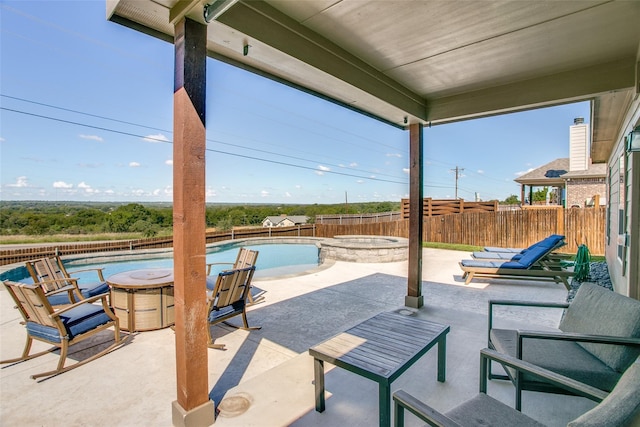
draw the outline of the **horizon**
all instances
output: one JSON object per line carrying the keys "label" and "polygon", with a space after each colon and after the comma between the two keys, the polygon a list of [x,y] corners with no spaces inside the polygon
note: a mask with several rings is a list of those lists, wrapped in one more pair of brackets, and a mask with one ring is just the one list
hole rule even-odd
{"label": "horizon", "polygon": [[[0,5],[2,36],[0,87],[0,148],[2,152],[0,179],[0,200],[6,201],[95,202],[131,203],[140,202],[172,203],[173,45],[105,20],[105,2],[67,2],[3,1]],[[409,133],[312,95],[210,58],[207,59],[207,114],[206,203],[261,204],[342,204],[347,192],[350,203],[390,201],[395,203],[408,196]],[[466,200],[503,200],[512,195],[521,195],[516,177],[569,153],[569,128],[577,116],[590,123],[590,102],[581,102],[424,128],[424,198],[453,199],[455,194]],[[455,167],[461,171],[456,192]]]}

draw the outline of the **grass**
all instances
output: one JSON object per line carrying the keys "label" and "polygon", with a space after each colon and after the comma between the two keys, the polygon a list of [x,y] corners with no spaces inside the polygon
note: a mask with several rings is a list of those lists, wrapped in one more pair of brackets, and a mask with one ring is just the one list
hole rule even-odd
{"label": "grass", "polygon": [[460,244],[455,244],[432,242],[423,242],[423,247],[430,248],[452,250],[470,252],[478,251],[482,251],[484,247],[468,245]]}
{"label": "grass", "polygon": [[28,244],[51,243],[68,243],[79,242],[102,241],[125,240],[141,239],[144,238],[143,233],[103,233],[99,234],[87,234],[83,235],[69,234],[41,235],[36,236],[24,235],[18,235],[2,236],[0,242],[2,244]]}

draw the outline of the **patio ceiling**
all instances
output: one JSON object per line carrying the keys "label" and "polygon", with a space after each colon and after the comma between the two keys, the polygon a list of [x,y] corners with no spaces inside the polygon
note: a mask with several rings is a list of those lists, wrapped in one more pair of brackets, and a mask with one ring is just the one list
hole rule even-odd
{"label": "patio ceiling", "polygon": [[[614,144],[625,112],[639,87],[637,67],[640,49],[640,1],[568,1],[554,2],[425,0],[417,1],[310,0],[300,1],[281,0],[251,1],[218,0],[226,9],[208,25],[207,50],[211,56],[310,92],[400,127],[412,123],[437,124],[583,100],[592,100],[592,157],[595,162],[606,162]],[[107,0],[107,17],[111,20],[168,41],[173,42],[174,22],[185,15],[203,23],[203,0]]]}

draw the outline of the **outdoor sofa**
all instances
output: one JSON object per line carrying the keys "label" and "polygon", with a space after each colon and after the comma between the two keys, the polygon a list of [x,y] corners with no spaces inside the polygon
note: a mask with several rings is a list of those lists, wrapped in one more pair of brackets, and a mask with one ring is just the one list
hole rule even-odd
{"label": "outdoor sofa", "polygon": [[[623,373],[640,354],[640,301],[619,294],[595,284],[586,282],[581,284],[571,304],[522,301],[489,300],[488,347],[497,351],[528,362],[607,392],[613,390]],[[525,330],[503,329],[496,327],[496,307],[505,307],[509,310],[520,307],[565,309],[557,330]],[[494,375],[489,372],[491,378],[512,380],[516,388],[516,409],[521,409],[522,390],[558,393],[566,393],[566,390],[527,374],[522,375],[507,366],[505,370],[507,375]]]}

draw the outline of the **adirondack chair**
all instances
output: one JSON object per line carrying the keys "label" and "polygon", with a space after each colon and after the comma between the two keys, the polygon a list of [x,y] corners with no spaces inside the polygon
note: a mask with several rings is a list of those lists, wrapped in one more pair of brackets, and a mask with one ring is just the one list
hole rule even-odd
{"label": "adirondack chair", "polygon": [[[109,292],[109,287],[103,277],[102,268],[96,268],[67,271],[62,260],[58,256],[27,261],[26,264],[27,269],[34,282],[41,285],[51,304],[55,306],[73,303],[65,294],[59,293],[50,295],[50,292],[65,286],[73,286],[76,298],[74,300],[80,300]],[[95,271],[98,278],[97,282],[80,283],[77,278],[72,278],[71,273],[85,272],[86,271]]]}
{"label": "adirondack chair", "polygon": [[[42,288],[36,284],[28,284],[6,281],[4,285],[15,302],[16,306],[23,318],[27,333],[27,340],[21,357],[0,361],[2,364],[23,362],[56,350],[60,349],[60,358],[56,369],[38,374],[31,375],[32,379],[57,375],[83,365],[100,357],[121,346],[128,338],[122,339],[120,335],[119,321],[107,303],[107,295],[103,294],[81,300],[73,304],[55,310],[46,297]],[[111,327],[114,329],[114,343],[95,354],[74,364],[65,367],[66,358],[70,346]],[[33,354],[29,354],[34,339],[53,345],[50,349]],[[94,303],[100,301],[100,305]]]}
{"label": "adirondack chair", "polygon": [[[211,275],[213,265],[230,265],[232,269],[241,269],[255,266],[256,264],[259,251],[252,250],[242,247],[238,252],[237,258],[233,264],[229,263],[207,263],[207,275]],[[264,301],[264,296],[260,295],[255,298],[250,288],[248,296],[248,301],[250,305]],[[208,280],[207,285],[211,291],[213,288],[213,282]],[[252,271],[248,278],[249,283],[252,279],[253,273]]]}
{"label": "adirondack chair", "polygon": [[209,340],[208,347],[216,349],[224,349],[224,344],[215,344],[211,332],[211,326],[223,322],[230,326],[238,328],[238,326],[225,322],[229,319],[235,316],[241,315],[244,327],[241,329],[250,330],[256,330],[262,327],[249,327],[246,312],[247,302],[250,286],[250,282],[255,266],[247,268],[228,270],[219,273],[212,292],[208,296],[208,328]]}

